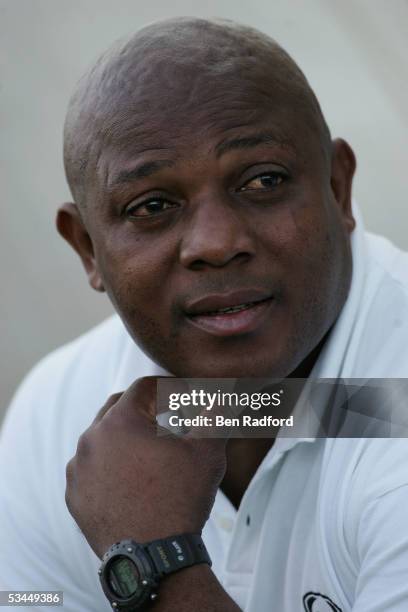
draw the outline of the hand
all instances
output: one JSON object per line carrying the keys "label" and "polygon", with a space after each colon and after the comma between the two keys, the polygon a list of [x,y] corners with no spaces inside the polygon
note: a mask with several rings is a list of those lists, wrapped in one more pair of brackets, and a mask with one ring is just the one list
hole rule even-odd
{"label": "hand", "polygon": [[67,466],[66,502],[69,510],[96,554],[101,557],[114,542],[129,538],[142,543],[147,541],[182,533],[200,533],[209,516],[218,487],[224,475],[226,467],[225,439],[200,439],[192,436],[176,437],[172,435],[158,436],[155,415],[157,378],[152,377],[138,380],[125,393],[112,396],[101,410],[92,424],[80,437],[76,453]]}

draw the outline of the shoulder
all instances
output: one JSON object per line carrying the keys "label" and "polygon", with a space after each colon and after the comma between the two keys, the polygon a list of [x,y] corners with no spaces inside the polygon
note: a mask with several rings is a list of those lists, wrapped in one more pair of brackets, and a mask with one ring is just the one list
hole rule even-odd
{"label": "shoulder", "polygon": [[130,340],[118,316],[113,316],[73,341],[55,350],[40,361],[24,379],[17,391],[6,414],[2,431],[1,441],[3,446],[17,438],[26,440],[32,446],[45,447],[47,439],[51,444],[57,433],[59,439],[68,442],[75,440],[78,436],[89,424],[98,408],[104,403],[111,392],[112,381],[125,346]]}
{"label": "shoulder", "polygon": [[363,293],[359,308],[361,325],[357,325],[354,330],[358,343],[353,376],[368,376],[372,378],[390,377],[395,378],[408,377],[408,354],[406,348],[408,344],[408,253],[401,250],[385,238],[366,232],[367,266]]}
{"label": "shoulder", "polygon": [[[384,304],[388,298],[388,304],[393,306],[391,312],[393,313],[400,309],[405,309],[408,302],[408,252],[402,250],[386,238],[372,233],[366,232],[366,240],[368,260],[369,261],[368,284],[375,287],[377,302],[380,298]],[[404,311],[405,321],[408,321],[408,311]],[[373,282],[374,277],[377,282]]]}
{"label": "shoulder", "polygon": [[66,383],[74,376],[88,376],[90,372],[106,370],[110,362],[117,358],[126,339],[126,333],[118,317],[114,315],[72,341],[53,351],[38,362],[24,379],[17,392],[17,397],[23,393],[40,390],[45,383],[49,389],[57,384]]}
{"label": "shoulder", "polygon": [[[87,600],[80,608],[90,610],[104,604],[93,585],[97,559],[93,555],[68,512],[64,500],[66,463],[74,454],[78,438],[110,393],[110,385],[123,351],[131,342],[119,319],[112,317],[77,339],[53,352],[38,363],[23,381],[8,410],[1,433],[0,444],[0,522],[4,533],[0,554],[0,587],[9,589],[20,583],[22,589],[49,589],[51,584],[61,584],[68,598],[78,600],[79,595],[74,595],[79,576],[82,581],[84,597],[95,600],[90,606]],[[66,566],[66,558],[71,560],[70,566]],[[27,570],[27,559],[31,560]]]}
{"label": "shoulder", "polygon": [[388,239],[382,236],[370,232],[366,232],[367,247],[369,256],[376,265],[383,270],[384,274],[396,283],[407,296],[408,293],[408,252],[399,248]]}

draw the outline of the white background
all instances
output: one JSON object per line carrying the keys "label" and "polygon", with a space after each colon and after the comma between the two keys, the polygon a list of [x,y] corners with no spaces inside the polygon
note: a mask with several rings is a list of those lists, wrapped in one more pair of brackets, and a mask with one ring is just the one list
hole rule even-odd
{"label": "white background", "polygon": [[1,204],[0,209],[0,262],[1,282],[0,317],[1,358],[0,381],[0,415],[5,408],[12,392],[23,375],[40,357],[104,318],[111,310],[106,298],[91,291],[76,257],[58,236],[54,228],[55,211],[58,204],[70,198],[64,177],[62,162],[62,128],[66,106],[75,83],[90,63],[115,39],[159,18],[181,15],[228,17],[259,28],[276,38],[294,57],[306,74],[320,101],[333,135],[345,137],[355,150],[359,164],[354,190],[369,229],[385,235],[408,250],[408,204],[407,200],[408,168],[408,3],[404,0],[222,0],[218,2],[148,0],[3,0],[0,4],[0,104],[1,120],[0,165]]}

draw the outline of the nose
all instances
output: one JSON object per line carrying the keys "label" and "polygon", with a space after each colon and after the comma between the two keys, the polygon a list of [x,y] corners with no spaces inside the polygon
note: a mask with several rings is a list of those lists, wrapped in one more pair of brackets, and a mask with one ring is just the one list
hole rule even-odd
{"label": "nose", "polygon": [[237,263],[249,260],[255,254],[255,246],[247,218],[243,211],[232,201],[225,197],[213,194],[196,202],[192,207],[193,211],[186,229],[183,235],[180,252],[180,260],[183,266],[192,269],[202,269],[208,266],[217,267],[222,267],[233,261]]}

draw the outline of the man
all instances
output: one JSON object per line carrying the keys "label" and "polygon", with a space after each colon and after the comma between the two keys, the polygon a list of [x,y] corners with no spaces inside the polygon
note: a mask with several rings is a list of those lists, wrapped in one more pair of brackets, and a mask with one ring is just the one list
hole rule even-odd
{"label": "man", "polygon": [[[110,609],[97,579],[100,559],[112,544],[129,539],[141,544],[184,534],[202,536],[213,564],[197,563],[161,578],[158,587],[137,582],[157,611],[316,611],[321,610],[402,612],[408,606],[408,532],[404,515],[408,496],[408,449],[404,440],[293,438],[231,440],[157,437],[154,418],[155,376],[169,374],[180,377],[407,378],[408,296],[407,256],[384,239],[366,234],[351,199],[355,157],[345,140],[332,140],[318,103],[301,71],[278,45],[257,31],[230,23],[178,18],[149,26],[105,54],[79,84],[69,106],[65,129],[65,166],[74,201],[59,208],[57,228],[80,255],[93,289],[107,292],[121,320],[114,318],[51,356],[35,369],[18,393],[5,424],[0,451],[3,488],[0,503],[2,537],[0,585],[4,589],[64,590],[64,609],[74,612]],[[115,590],[116,571],[104,568],[105,587]],[[67,462],[67,504],[77,526],[64,506],[65,469]]]}

